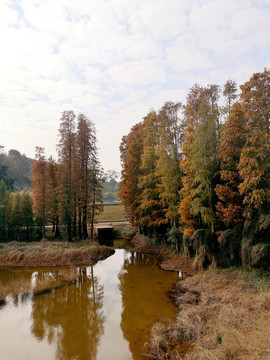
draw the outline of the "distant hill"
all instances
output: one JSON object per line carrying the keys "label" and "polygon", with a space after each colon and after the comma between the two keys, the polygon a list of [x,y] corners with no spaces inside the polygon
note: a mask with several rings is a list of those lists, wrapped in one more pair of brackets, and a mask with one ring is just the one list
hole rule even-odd
{"label": "distant hill", "polygon": [[4,152],[4,148],[0,145],[0,180],[4,180],[9,190],[15,191],[19,191],[28,186],[31,186],[30,178],[31,176],[31,170],[30,172],[31,165],[34,161],[34,159],[29,158],[19,152],[18,150],[12,149],[7,153]]}

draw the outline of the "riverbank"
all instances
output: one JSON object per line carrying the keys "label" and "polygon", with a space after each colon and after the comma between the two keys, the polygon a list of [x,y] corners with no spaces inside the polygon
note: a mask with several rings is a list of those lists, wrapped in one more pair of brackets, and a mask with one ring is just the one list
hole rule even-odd
{"label": "riverbank", "polygon": [[198,273],[176,284],[169,294],[179,309],[179,314],[175,322],[167,326],[157,324],[153,327],[147,347],[150,359],[187,359],[191,360],[202,359],[216,359],[220,360],[233,359],[270,359],[270,293],[268,287],[260,288],[257,280],[242,270],[233,271],[217,270],[212,270]]}
{"label": "riverbank", "polygon": [[159,267],[166,271],[180,271],[189,275],[195,275],[198,271],[193,268],[192,263],[192,259],[185,257],[181,254],[177,254],[173,251],[163,247],[159,246],[155,246],[146,242],[144,237],[138,234],[136,234],[132,239],[133,248],[131,251],[135,252],[148,253],[153,253],[158,255],[159,261]]}
{"label": "riverbank", "polygon": [[195,271],[192,266],[192,261],[165,249],[148,244],[143,237],[136,235],[133,240],[134,246],[133,251],[140,252],[157,253],[160,260],[160,267],[166,270],[181,271],[193,276],[188,276],[174,285],[172,289],[168,291],[168,295],[178,308],[179,313],[175,321],[167,325],[158,323],[152,328],[147,345],[147,358],[158,360],[165,359],[211,360],[216,359],[221,360],[236,359],[241,360],[270,359],[270,274],[266,272],[252,271],[246,271],[239,268],[221,269],[202,271]]}
{"label": "riverbank", "polygon": [[114,250],[104,246],[100,246],[97,242],[90,243],[89,239],[88,240],[71,243],[61,241],[44,241],[28,243],[16,242],[4,243],[0,244],[0,267],[32,267],[74,265],[91,265],[106,258],[114,253]]}

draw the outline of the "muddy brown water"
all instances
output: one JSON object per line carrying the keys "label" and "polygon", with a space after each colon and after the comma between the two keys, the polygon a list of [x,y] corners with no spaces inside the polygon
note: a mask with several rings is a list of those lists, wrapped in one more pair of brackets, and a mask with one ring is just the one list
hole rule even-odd
{"label": "muddy brown water", "polygon": [[[156,256],[136,253],[132,254],[123,249],[117,249],[115,254],[93,266],[78,268],[78,279],[72,284],[39,296],[19,296],[15,298],[8,297],[5,304],[0,309],[0,358],[4,360],[51,360],[55,359],[68,360],[116,360],[140,359],[147,358],[142,355],[145,351],[144,344],[154,323],[158,321],[166,322],[175,318],[177,310],[167,297],[166,292],[178,279],[178,273],[165,271],[158,268]],[[60,276],[65,271],[70,271],[70,268],[62,268],[36,269],[0,269],[0,285],[20,279],[33,284],[37,279]]]}

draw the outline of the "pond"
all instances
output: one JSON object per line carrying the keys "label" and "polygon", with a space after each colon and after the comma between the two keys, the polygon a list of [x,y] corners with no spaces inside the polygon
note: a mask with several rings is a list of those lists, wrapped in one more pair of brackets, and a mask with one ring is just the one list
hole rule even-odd
{"label": "pond", "polygon": [[[14,298],[8,297],[6,303],[0,307],[0,337],[1,359],[10,360],[46,360],[56,359],[67,360],[107,360],[115,360],[142,359],[145,351],[144,344],[154,323],[161,321],[173,320],[177,314],[177,310],[167,297],[166,292],[178,279],[178,273],[164,271],[158,268],[156,255],[131,253],[123,249],[117,249],[114,255],[98,263],[94,266],[76,268],[71,270],[77,272],[77,279],[70,284],[38,296],[28,295]],[[71,269],[67,268],[0,269],[0,285],[20,280],[24,282],[34,283],[41,278],[55,278]]]}

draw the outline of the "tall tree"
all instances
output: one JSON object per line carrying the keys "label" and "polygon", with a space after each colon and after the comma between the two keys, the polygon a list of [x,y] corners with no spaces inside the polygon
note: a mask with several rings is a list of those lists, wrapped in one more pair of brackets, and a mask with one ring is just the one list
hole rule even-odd
{"label": "tall tree", "polygon": [[246,132],[245,127],[246,121],[240,103],[235,103],[232,108],[228,119],[221,134],[219,149],[219,158],[221,162],[221,183],[216,186],[215,190],[219,200],[216,207],[217,209],[217,214],[221,220],[228,226],[233,226],[234,224],[243,221],[243,204],[242,206],[243,199],[239,191],[240,177],[238,168],[240,157],[245,141]]}
{"label": "tall tree", "polygon": [[142,174],[140,177],[138,186],[141,191],[140,200],[140,204],[138,208],[140,219],[139,221],[141,225],[156,236],[158,233],[162,235],[163,244],[165,244],[165,235],[167,227],[167,220],[164,214],[161,200],[159,196],[158,186],[161,182],[156,169],[158,156],[157,152],[158,148],[158,123],[156,111],[152,111],[144,118],[143,135],[143,151],[141,157],[141,168]]}
{"label": "tall tree", "polygon": [[163,204],[163,210],[169,223],[175,227],[179,225],[179,216],[178,211],[180,200],[180,190],[182,182],[181,181],[182,173],[179,167],[181,156],[180,149],[181,151],[183,136],[183,124],[179,116],[179,111],[183,108],[181,103],[166,102],[160,110],[158,114],[158,129],[159,137],[157,153],[158,156],[157,161],[157,173],[160,178],[161,182],[158,186],[159,196]]}
{"label": "tall tree", "polygon": [[195,127],[195,132],[190,154],[191,156],[191,168],[194,173],[194,180],[195,186],[191,191],[193,198],[191,205],[191,210],[194,215],[199,215],[203,222],[211,227],[212,234],[215,232],[214,223],[215,225],[215,195],[214,190],[217,179],[217,173],[219,169],[219,164],[217,152],[218,144],[218,137],[219,115],[218,105],[219,89],[217,85],[210,85],[204,89],[202,99],[198,111],[199,120]]}
{"label": "tall tree", "polygon": [[31,169],[32,173],[32,179],[31,179],[33,190],[33,205],[35,216],[41,220],[42,224],[42,238],[45,239],[45,235],[46,213],[46,173],[47,163],[44,154],[44,148],[40,147],[36,147],[36,161],[32,165]]}
{"label": "tall tree", "polygon": [[72,242],[72,223],[73,205],[74,207],[72,196],[73,192],[72,185],[72,174],[74,170],[74,161],[73,161],[75,150],[75,115],[73,111],[69,110],[70,111],[64,111],[60,120],[59,136],[58,151],[59,160],[62,167],[62,177],[61,181],[62,185],[62,194],[63,208],[65,213],[65,217],[67,228],[67,236],[68,242]]}
{"label": "tall tree", "polygon": [[182,179],[183,186],[180,192],[181,202],[180,200],[179,212],[181,220],[182,228],[185,237],[190,239],[193,234],[195,230],[195,227],[198,222],[195,215],[191,212],[191,203],[193,198],[192,194],[192,190],[195,185],[194,184],[195,173],[191,165],[191,148],[194,137],[195,131],[195,126],[198,120],[198,112],[201,102],[202,95],[203,91],[202,87],[196,84],[191,88],[187,97],[187,101],[185,107],[184,113],[185,119],[185,125],[184,138],[182,150],[182,158],[180,163],[180,167],[184,175]]}
{"label": "tall tree", "polygon": [[226,119],[228,117],[231,109],[234,103],[234,102],[237,98],[237,84],[235,81],[228,79],[223,88],[223,95],[225,98],[226,102],[224,107],[223,108],[223,113],[227,114],[226,115]]}
{"label": "tall tree", "polygon": [[125,207],[125,211],[128,218],[130,218],[133,225],[137,224],[139,220],[138,211],[138,207],[139,207],[141,190],[138,185],[141,174],[142,176],[141,163],[141,157],[143,150],[143,123],[139,123],[132,127],[132,128],[128,135],[123,137],[120,147],[121,165],[122,165],[121,180],[119,186],[119,196],[123,203]]}
{"label": "tall tree", "polygon": [[242,91],[241,96],[243,111],[247,120],[246,129],[246,142],[240,157],[239,170],[242,181],[239,187],[241,193],[244,197],[244,204],[248,205],[248,212],[252,212],[251,209],[253,206],[258,209],[268,205],[270,201],[270,70],[265,70],[264,72],[254,74],[248,82],[241,86]]}
{"label": "tall tree", "polygon": [[[95,201],[97,192],[97,184],[99,184],[97,172],[100,168],[97,157],[96,133],[94,125],[84,114],[79,114],[78,118],[77,135],[77,146],[78,172],[78,184],[79,214],[79,235],[81,235],[81,215],[82,217],[82,238],[85,239],[88,237],[87,226],[87,222],[89,214],[89,203]],[[92,205],[91,218],[92,220],[92,216],[94,207]]]}
{"label": "tall tree", "polygon": [[46,216],[48,220],[52,223],[53,227],[53,231],[55,234],[55,238],[60,238],[59,214],[59,212],[58,187],[59,189],[58,165],[52,157],[50,156],[47,162],[46,180],[47,184],[46,191]]}
{"label": "tall tree", "polygon": [[270,244],[270,138],[270,70],[265,70],[264,72],[254,74],[248,82],[241,86],[242,93],[241,94],[242,107],[246,121],[246,141],[240,156],[239,169],[241,180],[239,187],[240,193],[243,197],[243,203],[245,208],[244,213],[245,219],[242,244],[242,260],[244,264],[251,266],[265,265],[269,264]]}

